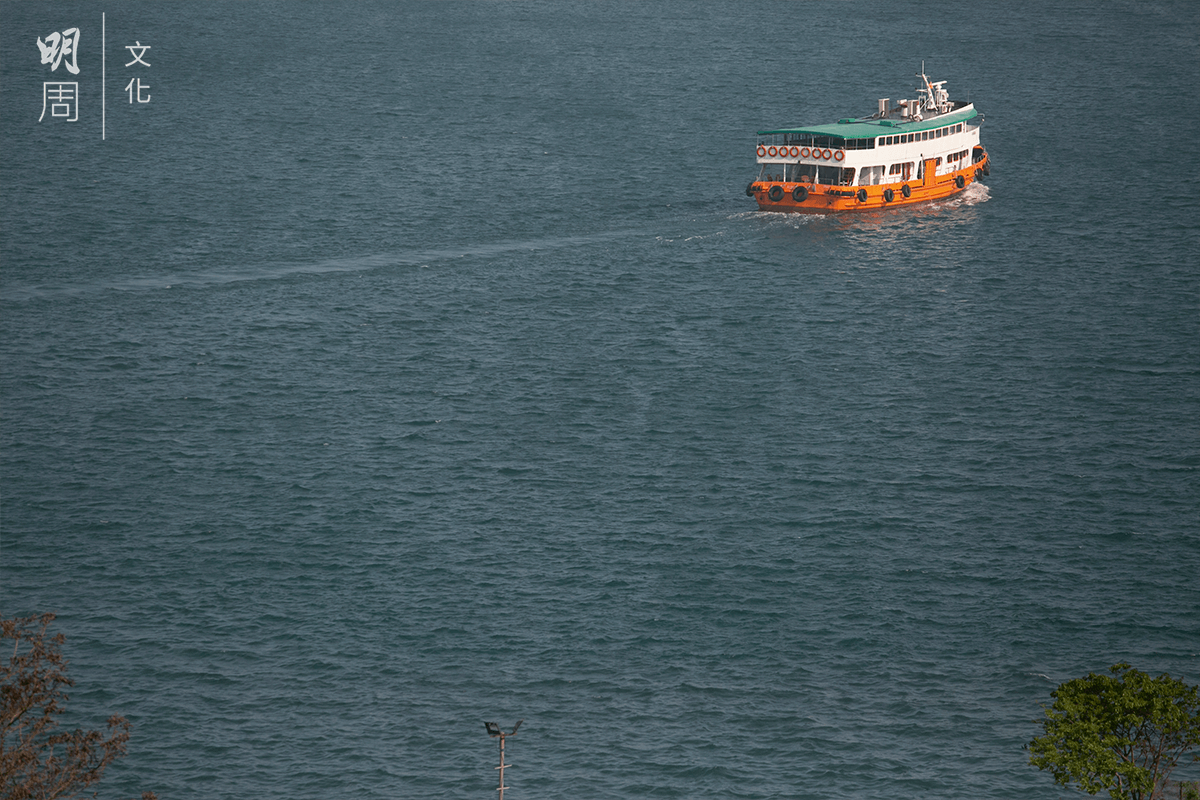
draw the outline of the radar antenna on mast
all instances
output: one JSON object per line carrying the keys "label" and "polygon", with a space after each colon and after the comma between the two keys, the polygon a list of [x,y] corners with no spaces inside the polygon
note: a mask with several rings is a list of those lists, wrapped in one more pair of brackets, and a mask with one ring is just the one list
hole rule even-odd
{"label": "radar antenna on mast", "polygon": [[931,112],[945,113],[950,110],[951,106],[948,93],[944,88],[945,81],[931,82],[925,72],[923,60],[921,72],[917,73],[917,77],[921,78],[924,84],[924,88],[917,88],[918,94],[924,95],[920,99],[920,107]]}

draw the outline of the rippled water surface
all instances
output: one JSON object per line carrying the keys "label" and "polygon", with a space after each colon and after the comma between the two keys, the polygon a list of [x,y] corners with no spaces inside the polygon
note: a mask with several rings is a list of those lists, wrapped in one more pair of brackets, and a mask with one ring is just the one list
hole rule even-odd
{"label": "rippled water surface", "polygon": [[[496,752],[481,723],[526,721],[509,745],[508,798],[1056,798],[1068,794],[1027,764],[1023,749],[1055,684],[1121,660],[1200,683],[1200,196],[1200,141],[1187,128],[1198,110],[1199,17],[1193,4],[1012,4],[980,14],[953,3],[704,3],[529,2],[0,4],[0,402],[0,599],[5,615],[57,611],[75,679],[71,723],[97,726],[114,711],[135,722],[131,753],[104,782],[113,798],[154,788],[162,798],[465,798],[494,796]],[[860,217],[760,214],[746,196],[756,130],[871,112],[878,97],[904,97],[920,64],[983,110],[992,177],[951,202]],[[44,80],[35,39],[80,26],[80,122],[37,122]],[[123,66],[133,41],[151,45],[148,68]],[[124,86],[140,76],[152,100],[129,104]]]}

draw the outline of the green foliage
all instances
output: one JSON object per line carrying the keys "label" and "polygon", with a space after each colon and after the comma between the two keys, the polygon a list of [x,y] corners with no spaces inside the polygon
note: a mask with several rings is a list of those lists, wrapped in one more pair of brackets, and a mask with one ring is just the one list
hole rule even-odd
{"label": "green foliage", "polygon": [[1026,744],[1032,765],[1051,772],[1056,782],[1067,787],[1073,783],[1093,796],[1105,788],[1113,800],[1154,800],[1160,796],[1168,776],[1186,753],[1200,746],[1200,687],[1188,685],[1165,674],[1153,678],[1123,662],[1110,667],[1111,675],[1094,674],[1062,683],[1052,694],[1055,703],[1045,710],[1044,733]]}

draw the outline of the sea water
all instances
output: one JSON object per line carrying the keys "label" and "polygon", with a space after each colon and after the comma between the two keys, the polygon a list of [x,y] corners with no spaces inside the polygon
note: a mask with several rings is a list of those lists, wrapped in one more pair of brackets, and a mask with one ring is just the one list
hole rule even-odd
{"label": "sea water", "polygon": [[[1011,3],[983,10],[946,2],[701,2],[0,3],[0,503],[0,601],[5,616],[55,611],[74,679],[69,724],[97,727],[113,712],[134,722],[129,755],[106,775],[103,795],[188,798],[494,798],[498,749],[482,723],[524,724],[507,745],[506,798],[1055,798],[1071,794],[1028,765],[1024,749],[1056,684],[1121,661],[1200,683],[1200,178],[1198,12],[1194,3]],[[951,201],[860,216],[792,216],[760,212],[742,190],[755,173],[755,131],[871,113],[879,97],[909,97],[921,68],[982,111],[992,176]],[[79,27],[78,76],[41,64],[36,39]],[[47,81],[78,83],[78,122],[40,116]]]}

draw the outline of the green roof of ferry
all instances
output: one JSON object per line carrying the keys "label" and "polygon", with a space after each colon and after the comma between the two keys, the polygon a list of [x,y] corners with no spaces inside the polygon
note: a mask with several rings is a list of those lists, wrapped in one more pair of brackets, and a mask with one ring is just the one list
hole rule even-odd
{"label": "green roof of ferry", "polygon": [[801,133],[819,136],[834,136],[848,139],[867,138],[890,135],[893,131],[912,132],[935,129],[972,119],[978,116],[978,112],[972,107],[966,108],[918,121],[913,120],[879,119],[856,120],[820,125],[758,131],[758,135],[785,134]]}

